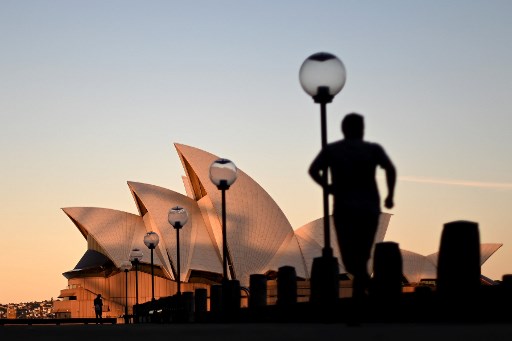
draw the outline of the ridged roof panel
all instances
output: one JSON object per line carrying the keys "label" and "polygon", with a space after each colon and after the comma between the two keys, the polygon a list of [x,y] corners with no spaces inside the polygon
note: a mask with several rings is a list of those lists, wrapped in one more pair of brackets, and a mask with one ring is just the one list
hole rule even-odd
{"label": "ridged roof panel", "polygon": [[[161,187],[148,184],[133,182],[127,182],[130,188],[142,202],[149,213],[153,224],[157,227],[160,238],[160,242],[165,249],[169,257],[173,263],[174,270],[177,271],[177,254],[176,231],[168,221],[168,215],[169,209],[175,206],[180,206],[186,209],[189,215],[189,219],[187,223],[180,231],[180,277],[184,280],[190,269],[192,260],[194,255],[203,259],[214,259],[205,264],[209,271],[214,271],[219,270],[219,265],[212,243],[204,238],[206,229],[204,221],[196,201],[186,196],[171,190]],[[198,243],[198,233],[201,236]],[[169,272],[172,273],[169,263]]]}
{"label": "ridged roof panel", "polygon": [[[263,272],[267,270],[271,261],[289,233],[293,230],[287,218],[275,202],[264,189],[239,168],[237,179],[226,192],[226,219],[227,241],[230,254],[234,264],[236,276],[242,283],[247,284],[250,274]],[[196,148],[175,143],[175,147],[181,158],[190,164],[209,197],[218,216],[221,217],[222,213],[221,191],[209,180],[209,166],[219,157]],[[296,255],[301,258],[301,253]],[[232,160],[235,164],[237,160]]]}
{"label": "ridged roof panel", "polygon": [[497,250],[503,246],[503,244],[501,243],[483,243],[482,242],[480,251],[481,255],[481,265],[483,265]]}
{"label": "ridged roof panel", "polygon": [[437,278],[436,267],[424,256],[407,250],[401,249],[402,261],[403,266],[402,271],[407,280],[411,283],[417,283],[423,278]]}
{"label": "ridged roof panel", "polygon": [[[123,261],[128,260],[131,249],[135,247],[142,249],[146,249],[143,240],[137,241],[134,236],[145,233],[145,226],[141,217],[127,212],[110,209],[93,207],[69,207],[62,209],[71,219],[85,229],[98,243],[117,267],[119,267]],[[145,254],[143,261],[150,262],[150,258]],[[155,260],[154,264],[161,265],[161,261]]]}

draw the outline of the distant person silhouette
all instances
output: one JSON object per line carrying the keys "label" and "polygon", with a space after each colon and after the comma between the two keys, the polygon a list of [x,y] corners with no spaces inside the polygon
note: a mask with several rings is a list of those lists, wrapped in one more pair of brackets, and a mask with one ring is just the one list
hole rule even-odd
{"label": "distant person silhouette", "polygon": [[97,320],[101,320],[102,318],[103,301],[102,300],[101,294],[97,294],[96,298],[94,299],[94,303],[95,317]]}
{"label": "distant person silhouette", "polygon": [[[394,205],[393,199],[396,180],[396,172],[395,167],[385,151],[379,144],[363,141],[364,129],[364,119],[362,115],[355,113],[349,113],[343,118],[341,126],[344,138],[338,141],[326,145],[319,153],[313,161],[308,172],[315,182],[327,189],[328,193],[333,195],[333,211],[334,223],[343,264],[347,272],[353,276],[353,290],[352,297],[359,299],[366,297],[370,284],[370,276],[368,272],[368,264],[381,213],[379,192],[376,180],[376,170],[379,165],[385,170],[387,189],[387,195],[384,202],[386,208],[391,209]],[[324,183],[323,173],[324,169],[330,174],[331,182]]]}

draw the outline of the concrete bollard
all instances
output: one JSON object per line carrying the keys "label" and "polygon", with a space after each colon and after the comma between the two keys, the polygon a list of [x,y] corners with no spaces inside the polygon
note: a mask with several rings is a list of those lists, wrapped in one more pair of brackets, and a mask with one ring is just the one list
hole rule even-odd
{"label": "concrete bollard", "polygon": [[214,313],[220,313],[222,310],[222,285],[212,285],[210,288],[210,311]]}
{"label": "concrete bollard", "polygon": [[437,291],[441,299],[473,299],[478,293],[480,286],[481,267],[480,266],[480,242],[478,224],[474,222],[466,221],[454,221],[445,224],[442,233],[439,252],[437,275]]}
{"label": "concrete bollard", "polygon": [[222,312],[224,319],[228,321],[232,321],[238,318],[239,312],[241,308],[241,291],[240,282],[237,280],[228,280],[222,283]]}
{"label": "concrete bollard", "polygon": [[277,300],[276,304],[281,306],[294,304],[297,303],[297,280],[295,268],[291,266],[283,266],[278,269],[277,280]]}
{"label": "concrete bollard", "polygon": [[194,320],[194,314],[195,302],[194,293],[192,292],[187,291],[182,293],[181,302],[182,311],[183,315],[183,322],[193,322]]}
{"label": "concrete bollard", "polygon": [[336,303],[339,298],[339,290],[340,285],[339,280],[339,264],[336,257],[331,257],[323,256],[314,258],[311,271],[310,288],[311,293],[310,296],[310,302],[324,306],[329,306]]}
{"label": "concrete bollard", "polygon": [[501,280],[500,286],[507,290],[511,290],[512,292],[512,274],[503,274]]}
{"label": "concrete bollard", "polygon": [[499,286],[500,286],[500,291],[501,295],[505,302],[505,305],[508,306],[512,303],[512,274],[505,274],[502,276],[502,280]]}
{"label": "concrete bollard", "polygon": [[403,271],[402,256],[399,248],[399,244],[394,242],[381,242],[375,244],[375,247],[373,259],[373,276],[370,294],[372,297],[379,301],[384,301],[396,303],[400,300],[402,293],[402,279]]}
{"label": "concrete bollard", "polygon": [[206,312],[207,310],[207,289],[205,288],[196,288],[195,290],[194,309],[196,314],[202,314]]}
{"label": "concrete bollard", "polygon": [[250,293],[248,305],[250,309],[251,308],[263,306],[267,306],[267,277],[263,274],[250,274],[250,284],[249,291]]}

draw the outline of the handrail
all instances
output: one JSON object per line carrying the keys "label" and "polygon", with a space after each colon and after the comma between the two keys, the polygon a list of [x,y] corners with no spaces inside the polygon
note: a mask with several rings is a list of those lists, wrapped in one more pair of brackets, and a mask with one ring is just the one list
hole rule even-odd
{"label": "handrail", "polygon": [[240,287],[241,291],[244,291],[247,295],[247,297],[250,297],[250,289],[246,287],[242,286]]}
{"label": "handrail", "polygon": [[93,318],[55,318],[33,319],[29,319],[25,318],[21,319],[8,319],[2,318],[0,321],[0,325],[10,325],[14,324],[18,325],[22,324],[23,325],[49,324],[59,325],[62,324],[92,324],[96,323],[107,324],[117,324],[117,318],[103,318],[99,319]]}
{"label": "handrail", "polygon": [[[109,298],[106,298],[102,293],[102,296],[101,296],[104,301],[111,302],[113,303],[120,304],[116,302]],[[85,290],[91,293],[95,296],[97,296],[97,293],[93,292],[93,291],[88,289],[84,287],[81,287]]]}

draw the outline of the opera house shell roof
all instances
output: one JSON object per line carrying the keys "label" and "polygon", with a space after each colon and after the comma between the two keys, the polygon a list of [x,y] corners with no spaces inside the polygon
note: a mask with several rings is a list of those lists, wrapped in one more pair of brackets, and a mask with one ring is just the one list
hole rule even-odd
{"label": "opera house shell roof", "polygon": [[[127,182],[132,193],[139,215],[112,209],[93,207],[68,207],[62,209],[88,241],[88,250],[73,270],[63,273],[68,278],[84,275],[88,269],[101,264],[119,268],[122,262],[128,260],[130,251],[135,248],[147,250],[143,240],[146,233],[154,230],[161,239],[154,252],[154,264],[160,271],[154,273],[173,280],[177,277],[176,234],[167,219],[169,208],[179,205],[188,210],[189,221],[180,231],[181,281],[190,281],[194,274],[222,274],[222,232],[221,223],[222,211],[221,192],[209,179],[209,166],[220,157],[193,147],[175,143],[175,147],[184,169],[183,181],[186,195],[154,185],[136,182]],[[242,285],[248,285],[250,274],[261,274],[276,270],[285,265],[294,267],[298,277],[308,279],[313,259],[320,256],[323,245],[323,218],[313,221],[295,230],[277,204],[263,188],[239,168],[237,179],[226,194],[226,219],[229,277],[238,279]],[[411,283],[423,278],[435,278],[437,254],[424,256],[402,249],[404,275]],[[382,213],[377,236],[375,242],[383,241],[391,216],[387,213]],[[503,244],[482,244],[482,264]],[[150,252],[145,252],[141,263],[150,264]],[[340,261],[339,249],[333,245],[334,254]],[[345,273],[342,263],[339,261],[340,273]],[[335,233],[331,222],[331,236]]]}

